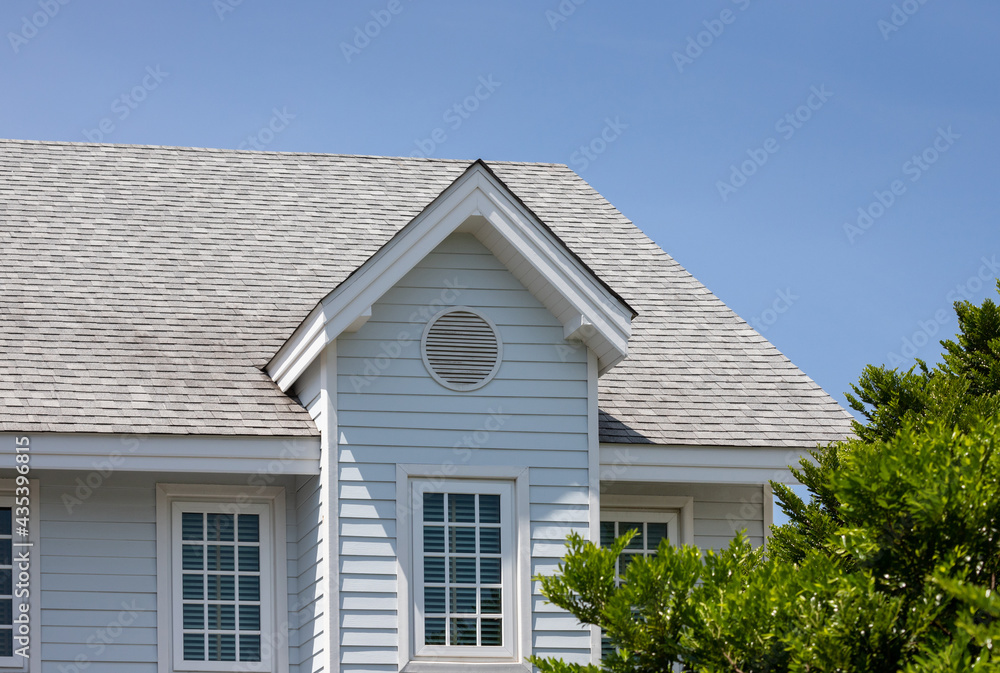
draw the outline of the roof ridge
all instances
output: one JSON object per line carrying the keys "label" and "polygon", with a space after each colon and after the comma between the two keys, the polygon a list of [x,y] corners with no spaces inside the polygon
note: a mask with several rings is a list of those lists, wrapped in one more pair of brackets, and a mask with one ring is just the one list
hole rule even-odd
{"label": "roof ridge", "polygon": [[244,149],[217,147],[200,147],[176,145],[163,145],[136,143],[98,143],[82,141],[60,140],[42,140],[11,138],[0,138],[0,143],[12,143],[28,145],[57,146],[61,147],[70,146],[127,149],[145,149],[202,152],[226,154],[238,154],[327,157],[365,159],[398,160],[432,163],[471,164],[480,161],[489,164],[499,164],[517,166],[562,167],[569,168],[566,164],[554,162],[536,162],[475,159],[466,159],[406,156],[397,155],[356,154],[342,153]]}

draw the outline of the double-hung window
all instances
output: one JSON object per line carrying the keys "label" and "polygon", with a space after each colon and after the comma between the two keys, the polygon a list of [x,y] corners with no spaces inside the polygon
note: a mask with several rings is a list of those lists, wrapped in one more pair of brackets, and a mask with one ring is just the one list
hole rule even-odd
{"label": "double-hung window", "polygon": [[[277,637],[278,625],[284,621],[276,607],[280,603],[278,559],[283,542],[277,530],[280,522],[273,497],[268,499],[204,497],[189,487],[173,487],[173,493],[186,493],[185,497],[166,495],[172,488],[161,485],[161,501],[159,542],[170,550],[157,556],[170,561],[160,573],[166,610],[160,616],[162,624],[169,624],[169,671],[280,671],[276,656],[285,640]],[[224,490],[228,487],[212,487],[211,491]]]}
{"label": "double-hung window", "polygon": [[405,512],[407,530],[401,541],[410,551],[407,576],[411,604],[403,618],[410,641],[407,670],[420,670],[421,662],[464,664],[467,670],[474,670],[475,664],[508,662],[519,671],[524,665],[526,628],[522,611],[528,602],[522,591],[526,586],[522,556],[528,552],[517,548],[526,533],[519,528],[516,479],[412,478],[407,475],[402,481],[405,502],[397,503]]}
{"label": "double-hung window", "polygon": [[616,570],[620,581],[631,561],[638,556],[651,556],[656,554],[661,541],[665,539],[673,543],[678,537],[676,512],[658,511],[616,510],[606,509],[601,511],[600,536],[600,546],[610,546],[618,538],[630,531],[635,531],[633,536],[618,558]]}

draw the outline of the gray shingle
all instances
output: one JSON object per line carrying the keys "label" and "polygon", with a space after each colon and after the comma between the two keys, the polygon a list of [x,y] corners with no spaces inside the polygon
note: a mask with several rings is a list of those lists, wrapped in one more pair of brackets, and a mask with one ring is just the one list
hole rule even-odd
{"label": "gray shingle", "polygon": [[[467,168],[470,162],[456,161],[0,140],[0,431],[93,432],[305,436],[317,433],[306,412],[268,379],[262,367],[315,304],[410,220]],[[662,444],[808,447],[849,433],[849,416],[823,391],[567,167],[557,164],[489,163],[492,170],[605,281],[640,313],[634,322],[630,358],[600,379],[601,432],[603,441]]]}

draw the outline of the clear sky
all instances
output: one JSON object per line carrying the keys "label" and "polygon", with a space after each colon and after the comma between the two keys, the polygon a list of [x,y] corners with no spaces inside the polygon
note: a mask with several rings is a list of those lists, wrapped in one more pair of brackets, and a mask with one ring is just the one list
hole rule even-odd
{"label": "clear sky", "polygon": [[0,5],[0,137],[342,153],[567,163],[838,400],[867,363],[911,364],[913,356],[932,358],[941,350],[936,341],[958,329],[950,304],[962,295],[978,303],[990,295],[1000,268],[1000,87],[1000,4],[983,0],[843,0],[827,3],[749,0],[612,2],[596,0],[506,0],[499,2],[376,0],[274,2],[265,0],[4,0]]}

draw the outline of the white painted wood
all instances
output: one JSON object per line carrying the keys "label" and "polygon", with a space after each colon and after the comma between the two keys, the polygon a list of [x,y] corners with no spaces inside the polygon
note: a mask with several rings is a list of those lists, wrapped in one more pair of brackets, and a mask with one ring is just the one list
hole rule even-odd
{"label": "white painted wood", "polygon": [[[80,470],[85,474],[93,472],[166,472],[204,474],[258,473],[262,475],[287,474],[317,474],[319,465],[319,438],[204,437],[184,436],[95,435],[39,433],[31,435],[31,469]],[[0,432],[0,442],[15,436]]]}
{"label": "white painted wood", "polygon": [[[596,429],[597,411],[589,396],[596,387],[596,366],[589,373],[586,348],[565,341],[562,324],[529,292],[471,234],[451,236],[372,305],[372,319],[355,334],[342,335],[335,341],[338,354],[338,402],[341,604],[352,616],[341,621],[342,670],[360,667],[360,649],[367,645],[376,653],[389,646],[401,657],[409,650],[411,633],[404,622],[410,608],[408,577],[387,565],[408,553],[408,527],[400,524],[398,465],[432,465],[430,478],[453,478],[468,475],[498,474],[496,468],[525,474],[532,486],[515,492],[525,513],[521,576],[531,575],[533,550],[540,535],[559,546],[572,529],[591,534],[591,482],[599,457]],[[470,306],[491,317],[504,342],[504,357],[495,379],[475,392],[450,391],[434,381],[423,366],[417,345],[425,322],[440,310],[444,290],[451,305]],[[562,625],[545,621],[561,615],[547,606],[535,614],[533,599],[524,598],[522,622],[541,632],[562,632]],[[529,651],[531,634],[524,630],[523,652]],[[397,628],[395,641],[386,631]],[[590,657],[589,631],[585,647]]]}
{"label": "white painted wood", "polygon": [[[475,164],[319,304],[278,351],[265,368],[282,390],[289,389],[325,346],[358,322],[359,318],[410,270],[430,254],[450,235],[461,227],[474,230],[486,240],[491,249],[506,259],[505,251],[512,247],[523,262],[512,267],[513,275],[534,288],[534,274],[543,275],[562,297],[562,303],[585,315],[594,328],[586,340],[600,355],[601,370],[605,371],[626,356],[632,311],[600,281],[546,228],[481,164]],[[546,304],[557,316],[565,313],[555,301]],[[612,344],[614,349],[605,356],[604,344]],[[491,236],[490,228],[502,237]]]}
{"label": "white painted wood", "polygon": [[763,491],[762,517],[765,541],[765,547],[769,541],[772,534],[771,527],[773,523],[774,501],[773,490],[769,482],[762,485]]}
{"label": "white painted wood", "polygon": [[[755,484],[662,483],[615,481],[602,483],[602,506],[625,503],[633,507],[679,508],[682,519],[682,542],[696,545],[704,549],[717,549],[727,546],[739,530],[745,529],[752,544],[759,547],[764,541],[764,513],[762,488]],[[685,533],[686,529],[693,531],[693,538]]]}

